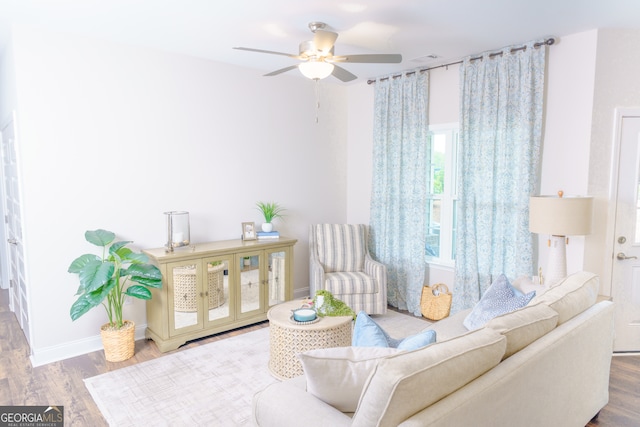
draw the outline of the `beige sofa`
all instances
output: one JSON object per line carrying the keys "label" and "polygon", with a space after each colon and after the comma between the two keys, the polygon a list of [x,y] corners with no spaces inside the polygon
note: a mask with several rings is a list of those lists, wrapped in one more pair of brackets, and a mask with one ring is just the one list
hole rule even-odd
{"label": "beige sofa", "polygon": [[596,302],[599,284],[598,276],[587,272],[579,272],[570,276],[543,294],[535,297],[526,307],[491,320],[481,329],[469,332],[461,324],[467,312],[460,312],[431,326],[438,333],[438,343],[423,348],[379,358],[364,384],[354,413],[343,413],[306,391],[306,380],[304,376],[271,385],[255,395],[253,405],[254,420],[257,425],[278,427],[295,426],[421,426],[584,426],[608,403],[608,389],[613,337],[613,304],[609,301]]}

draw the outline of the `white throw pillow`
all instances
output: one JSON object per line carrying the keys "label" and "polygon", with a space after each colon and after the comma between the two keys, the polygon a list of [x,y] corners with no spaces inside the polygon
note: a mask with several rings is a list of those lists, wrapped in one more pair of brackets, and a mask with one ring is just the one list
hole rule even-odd
{"label": "white throw pillow", "polygon": [[307,383],[307,391],[326,403],[343,412],[355,412],[363,387],[370,374],[382,358],[402,352],[394,348],[368,347],[335,347],[337,348],[318,349],[305,352],[298,355],[302,365]]}

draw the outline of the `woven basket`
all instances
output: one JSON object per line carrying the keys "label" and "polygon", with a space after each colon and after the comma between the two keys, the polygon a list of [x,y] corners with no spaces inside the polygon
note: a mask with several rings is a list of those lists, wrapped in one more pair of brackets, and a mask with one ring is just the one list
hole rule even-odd
{"label": "woven basket", "polygon": [[[174,310],[181,312],[194,312],[198,310],[198,296],[197,292],[198,288],[196,272],[195,266],[186,266],[173,268],[174,296]],[[224,295],[224,276],[225,264],[220,264],[215,266],[209,266],[207,271],[208,293],[208,309],[217,308],[225,302]]]}
{"label": "woven basket", "polygon": [[184,267],[177,267],[173,269],[174,301],[174,310],[182,312],[193,312],[197,311],[197,292],[196,270],[195,266],[186,266]]}
{"label": "woven basket", "polygon": [[208,280],[208,308],[211,309],[218,307],[225,303],[224,294],[224,276],[225,264],[220,264],[218,265],[208,267],[207,282]]}
{"label": "woven basket", "polygon": [[[452,300],[452,296],[445,284],[436,284],[432,286],[423,286],[421,298],[421,313],[426,319],[437,321],[449,316]],[[438,295],[434,295],[434,291],[438,291]]]}
{"label": "woven basket", "polygon": [[106,360],[110,362],[118,362],[126,360],[130,358],[134,355],[135,345],[135,322],[126,320],[123,324],[123,327],[119,329],[113,329],[109,323],[102,325],[101,330],[101,336]]}

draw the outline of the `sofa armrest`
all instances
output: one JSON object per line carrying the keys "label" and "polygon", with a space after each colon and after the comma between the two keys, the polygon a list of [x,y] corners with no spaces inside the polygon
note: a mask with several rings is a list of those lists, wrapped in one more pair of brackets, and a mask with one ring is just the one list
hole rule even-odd
{"label": "sofa armrest", "polygon": [[352,420],[349,415],[343,413],[313,396],[305,391],[306,383],[303,376],[294,379],[272,384],[254,395],[253,402],[253,418],[256,425],[262,427],[298,427],[302,425],[306,427],[331,427],[350,426]]}

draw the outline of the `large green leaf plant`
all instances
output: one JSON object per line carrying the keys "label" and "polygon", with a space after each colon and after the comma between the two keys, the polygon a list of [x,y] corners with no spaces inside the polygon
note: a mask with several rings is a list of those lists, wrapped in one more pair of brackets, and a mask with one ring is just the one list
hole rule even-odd
{"label": "large green leaf plant", "polygon": [[[110,325],[119,330],[123,325],[123,307],[126,295],[145,300],[151,299],[152,295],[149,288],[162,288],[162,276],[160,270],[154,265],[150,264],[147,256],[141,253],[137,253],[126,247],[132,241],[115,241],[115,233],[99,229],[85,232],[85,238],[88,242],[102,248],[102,255],[84,254],[74,260],[69,267],[68,272],[79,275],[80,285],[76,294],[78,298],[71,307],[70,312],[71,319],[75,321],[91,309],[101,304],[105,307]],[[127,287],[128,282],[135,283]]]}

